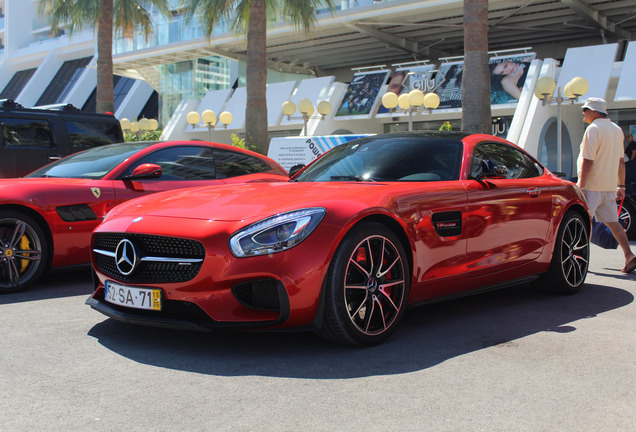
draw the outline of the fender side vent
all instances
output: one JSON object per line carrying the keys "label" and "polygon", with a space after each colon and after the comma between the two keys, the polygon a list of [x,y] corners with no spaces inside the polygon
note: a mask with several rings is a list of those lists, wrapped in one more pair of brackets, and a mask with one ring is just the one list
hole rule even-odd
{"label": "fender side vent", "polygon": [[460,211],[451,211],[447,212],[436,213],[431,216],[433,226],[437,233],[442,237],[448,237],[457,236],[462,233],[462,215]]}
{"label": "fender side vent", "polygon": [[56,210],[58,214],[64,221],[69,222],[73,222],[91,220],[96,220],[97,217],[93,210],[86,204],[79,204],[81,205],[76,205],[57,207]]}

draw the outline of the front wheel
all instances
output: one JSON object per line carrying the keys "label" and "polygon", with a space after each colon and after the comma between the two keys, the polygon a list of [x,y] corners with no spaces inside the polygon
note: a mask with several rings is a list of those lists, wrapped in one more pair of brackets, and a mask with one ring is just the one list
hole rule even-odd
{"label": "front wheel", "polygon": [[9,210],[2,210],[0,214],[0,292],[13,292],[23,290],[36,281],[44,271],[47,260],[47,242],[43,231],[34,219],[20,212]]}
{"label": "front wheel", "polygon": [[572,294],[578,292],[585,280],[588,269],[590,248],[589,243],[590,239],[588,229],[582,216],[573,211],[569,211],[564,217],[557,234],[552,260],[548,272],[539,279],[536,283],[537,288],[546,292],[564,294]]}
{"label": "front wheel", "polygon": [[319,336],[336,343],[360,346],[368,346],[378,344],[387,338],[394,330],[404,311],[410,287],[410,271],[404,250],[397,236],[384,225],[377,223],[365,223],[352,229],[339,246],[333,258],[325,283],[325,310],[322,327],[318,332]]}

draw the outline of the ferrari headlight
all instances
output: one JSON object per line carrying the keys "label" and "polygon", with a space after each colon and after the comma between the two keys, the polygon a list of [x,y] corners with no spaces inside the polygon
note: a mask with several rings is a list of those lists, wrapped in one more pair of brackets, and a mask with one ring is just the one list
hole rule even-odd
{"label": "ferrari headlight", "polygon": [[324,208],[309,208],[276,215],[251,225],[237,232],[230,237],[229,243],[232,254],[237,257],[244,257],[275,253],[292,248],[308,237],[321,221],[326,211]]}

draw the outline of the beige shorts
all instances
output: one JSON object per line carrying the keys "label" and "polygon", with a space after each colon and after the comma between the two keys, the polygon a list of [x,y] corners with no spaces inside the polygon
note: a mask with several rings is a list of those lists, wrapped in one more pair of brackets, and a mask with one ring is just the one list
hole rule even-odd
{"label": "beige shorts", "polygon": [[616,192],[594,191],[588,191],[584,191],[590,212],[599,222],[618,222],[618,211],[616,203]]}

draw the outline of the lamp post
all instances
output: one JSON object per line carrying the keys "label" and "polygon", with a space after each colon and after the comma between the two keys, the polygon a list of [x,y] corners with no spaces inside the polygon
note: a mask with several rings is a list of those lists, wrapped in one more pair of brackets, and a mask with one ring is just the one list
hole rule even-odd
{"label": "lamp post", "polygon": [[[578,101],[579,97],[587,93],[589,86],[587,80],[581,77],[576,77],[571,80],[564,86],[563,91],[564,96],[563,98],[561,86],[557,88],[555,80],[548,76],[544,76],[538,80],[535,90],[535,96],[542,101],[542,106],[554,103],[557,105],[557,167],[559,172],[562,172],[562,135],[561,112],[561,103],[569,101],[571,105]],[[558,91],[556,97],[553,96],[555,89]]]}
{"label": "lamp post", "polygon": [[[201,120],[208,129],[208,141],[211,141],[212,130],[218,125],[216,115],[213,110],[206,109],[199,116],[199,113],[195,111],[191,111],[187,114],[186,118],[187,122],[192,126],[193,130]],[[228,125],[232,123],[233,117],[231,113],[227,111],[223,111],[219,116],[219,122],[227,129]]]}
{"label": "lamp post", "polygon": [[[315,112],[315,108],[309,99],[303,98],[298,103],[298,110],[304,123],[305,136],[308,136],[308,122]],[[327,101],[322,101],[318,103],[317,108],[321,120],[325,120],[326,116],[331,112],[332,108],[331,104]],[[292,118],[292,116],[296,111],[296,105],[292,102],[288,100],[283,103],[281,109],[282,113],[287,116],[288,120]]]}
{"label": "lamp post", "polygon": [[120,123],[122,130],[127,131],[136,135],[137,136],[137,140],[141,140],[141,136],[143,132],[150,131],[154,131],[158,129],[158,121],[155,119],[148,119],[144,117],[138,121],[131,121],[126,118],[121,118]]}
{"label": "lamp post", "polygon": [[404,93],[399,96],[394,93],[390,92],[385,93],[382,98],[382,105],[392,112],[398,107],[409,115],[409,131],[413,131],[413,114],[425,109],[430,113],[439,106],[440,102],[439,96],[435,93],[432,92],[424,94],[420,89],[414,89],[408,93]]}

